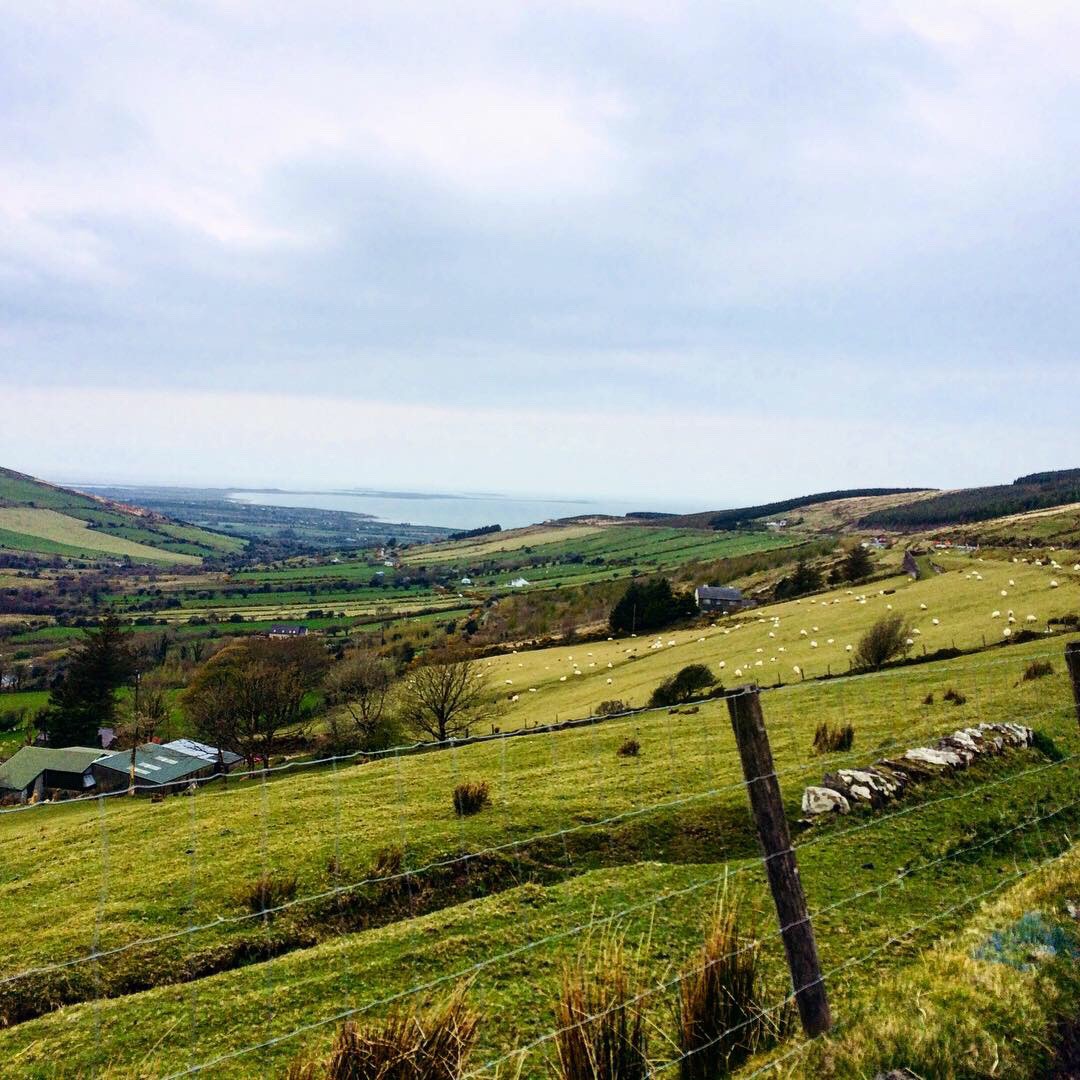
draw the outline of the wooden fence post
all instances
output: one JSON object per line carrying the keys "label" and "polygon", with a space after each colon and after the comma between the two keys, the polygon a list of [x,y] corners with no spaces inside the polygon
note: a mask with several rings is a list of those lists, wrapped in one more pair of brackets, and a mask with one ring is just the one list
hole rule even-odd
{"label": "wooden fence post", "polygon": [[1076,706],[1078,723],[1080,723],[1080,641],[1069,642],[1065,647],[1065,658],[1071,681],[1074,698]]}
{"label": "wooden fence post", "polygon": [[797,866],[756,685],[740,688],[726,700],[739,751],[744,776],[763,852],[768,879],[778,916],[796,1001],[804,1031],[812,1037],[827,1031],[832,1023],[825,985],[822,979],[815,939]]}

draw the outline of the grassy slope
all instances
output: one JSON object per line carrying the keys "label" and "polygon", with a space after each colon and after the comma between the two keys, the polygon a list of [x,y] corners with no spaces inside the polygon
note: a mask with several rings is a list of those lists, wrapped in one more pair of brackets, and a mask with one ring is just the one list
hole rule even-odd
{"label": "grassy slope", "polygon": [[[1045,629],[1047,618],[1080,609],[1080,574],[1029,565],[941,556],[938,561],[951,572],[915,582],[902,575],[860,590],[837,589],[816,597],[774,605],[718,620],[715,627],[512,654],[484,662],[493,686],[503,700],[500,723],[504,728],[587,715],[604,699],[621,699],[636,707],[644,704],[659,681],[680,667],[693,662],[708,663],[728,685],[750,677],[766,685],[797,680],[796,665],[809,677],[848,671],[849,652],[871,621],[891,610],[908,615],[916,629],[914,653],[955,646],[966,649],[1001,641],[1010,608],[1019,620],[1011,629]],[[771,617],[780,616],[780,627],[773,627]],[[881,595],[883,589],[896,589],[893,595]],[[1036,623],[1025,621],[1028,614],[1036,615]]]}
{"label": "grassy slope", "polygon": [[[8,530],[17,537],[0,537],[0,544],[20,550],[35,550],[45,554],[97,557],[101,554],[129,554],[138,559],[149,559],[144,548],[153,549],[155,562],[193,562],[206,555],[235,552],[243,549],[243,541],[154,516],[132,512],[131,508],[43,482],[6,469],[0,469],[0,506],[5,512],[35,510],[52,511],[49,515],[33,515],[21,525],[7,523]],[[78,533],[70,521],[94,523],[95,528],[87,534]],[[117,547],[125,543],[133,546]]]}
{"label": "grassy slope", "polygon": [[[592,872],[564,884],[534,885],[378,930],[359,933],[199,983],[63,1011],[0,1034],[0,1051],[19,1064],[11,1075],[72,1075],[108,1060],[120,1075],[151,1075],[378,999],[426,979],[446,975],[542,936],[588,922],[591,914],[648,902],[657,892],[694,886],[684,897],[642,910],[624,926],[633,941],[655,920],[647,969],[660,978],[690,953],[725,858],[741,867],[754,848],[723,704],[711,702],[692,718],[653,714],[604,726],[278,780],[264,790],[250,782],[156,805],[107,800],[103,821],[94,805],[47,807],[0,817],[0,971],[85,952],[95,939],[102,886],[102,837],[108,840],[107,899],[100,923],[103,946],[242,911],[232,893],[265,867],[299,874],[301,895],[328,887],[327,860],[337,853],[351,881],[363,877],[376,850],[406,838],[412,868],[438,855],[521,839],[525,865],[541,851],[552,866]],[[893,931],[998,882],[1005,870],[1036,860],[1057,835],[1053,821],[975,859],[951,861],[878,893],[897,871],[971,842],[971,833],[1080,796],[1075,769],[1050,768],[1031,751],[998,766],[1024,775],[973,794],[975,777],[957,781],[948,793],[963,796],[841,838],[850,821],[822,829],[799,857],[812,907],[827,907],[865,889],[869,894],[816,920],[826,968],[879,943]],[[1050,734],[1070,754],[1080,750],[1063,675],[1016,685],[1025,658],[1043,651],[1039,641],[990,659],[980,656],[854,680],[793,687],[767,696],[765,706],[789,811],[795,815],[802,784],[817,781],[829,762],[807,754],[813,728],[821,719],[854,721],[858,737],[850,763],[871,760],[883,745],[909,745],[977,719],[1025,720]],[[580,933],[483,970],[474,992],[483,1005],[485,1056],[551,1027],[551,994],[560,959],[581,947]],[[492,781],[494,808],[463,823],[449,811],[449,791],[464,776]],[[182,944],[153,947],[153,966],[180,962],[189,951],[257,930],[250,924],[217,926]],[[910,943],[888,951],[872,969],[855,973],[833,992],[841,1015],[853,996],[915,951]],[[921,705],[925,693],[954,685],[969,694],[967,706]],[[256,1060],[262,1076],[281,1066],[296,1049],[291,1042]],[[679,803],[601,829],[598,820],[660,802]],[[613,750],[628,731],[644,745],[639,760],[618,759]],[[252,1075],[253,1061],[240,1059],[220,1075]],[[915,940],[920,945],[963,920],[965,912]],[[538,842],[533,837],[574,826],[565,840]],[[763,926],[771,926],[766,900],[756,893]],[[773,941],[769,964],[780,964]]]}
{"label": "grassy slope", "polygon": [[[797,1058],[798,1075],[844,1080],[860,1080],[902,1065],[921,1075],[946,1080],[992,1076],[1047,1076],[1052,1068],[1052,1033],[1059,1020],[1074,1020],[1080,1007],[1080,986],[1074,961],[1050,958],[1035,961],[1029,970],[973,957],[994,933],[1010,930],[1025,914],[1037,912],[1051,925],[1069,928],[1075,941],[1075,923],[1064,904],[1080,895],[1080,848],[1075,847],[1042,872],[1008,890],[988,904],[964,930],[888,978],[877,993],[865,995],[846,1022],[824,1041],[807,1047]],[[914,1024],[909,1011],[895,1008],[896,1002],[918,1002],[919,1022]]]}
{"label": "grassy slope", "polygon": [[120,535],[98,529],[91,529],[87,521],[47,508],[0,508],[0,528],[15,534],[44,541],[48,544],[59,544],[69,551],[76,551],[89,556],[104,554],[128,556],[139,561],[197,564],[200,560],[192,555],[155,548]]}

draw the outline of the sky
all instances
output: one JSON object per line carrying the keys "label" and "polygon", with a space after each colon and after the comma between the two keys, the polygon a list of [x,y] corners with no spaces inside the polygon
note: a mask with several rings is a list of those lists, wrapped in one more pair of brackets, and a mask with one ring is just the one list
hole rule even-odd
{"label": "sky", "polygon": [[708,508],[856,485],[969,485],[1080,463],[1080,303],[1080,7],[1066,2],[919,0],[866,3],[445,0],[285,0],[0,0],[0,464],[56,481],[488,491],[677,499]]}

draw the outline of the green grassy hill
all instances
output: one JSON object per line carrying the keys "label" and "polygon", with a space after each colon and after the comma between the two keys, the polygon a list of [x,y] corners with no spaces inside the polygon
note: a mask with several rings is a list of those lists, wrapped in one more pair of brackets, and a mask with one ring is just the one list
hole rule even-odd
{"label": "green grassy hill", "polygon": [[243,551],[244,542],[142,510],[47,483],[7,469],[0,469],[0,551],[61,556],[82,559],[121,557],[138,563],[197,564],[207,557]]}
{"label": "green grassy hill", "polygon": [[[604,927],[616,927],[637,946],[648,985],[663,983],[695,953],[702,925],[729,873],[746,885],[774,987],[783,996],[782,963],[724,703],[712,700],[691,715],[656,711],[582,728],[351,765],[297,768],[156,804],[119,798],[0,814],[0,1015],[21,1007],[44,1014],[0,1030],[0,1056],[13,1076],[161,1076],[269,1040],[282,1040],[215,1065],[215,1076],[280,1075],[297,1051],[322,1052],[343,1012],[383,1014],[396,994],[434,999],[465,971],[476,977],[469,993],[484,1017],[477,1065],[500,1058],[553,1029],[552,1004],[562,961],[596,947]],[[752,611],[700,631],[541,650],[493,658],[489,672],[508,727],[586,714],[600,695],[641,701],[658,680],[690,662],[724,663],[725,681],[772,683],[771,655],[784,656],[786,686],[763,697],[789,816],[798,817],[801,789],[838,765],[856,766],[978,721],[1010,720],[1030,724],[1051,741],[909,795],[899,816],[871,814],[817,826],[800,840],[800,863],[826,969],[839,969],[830,989],[839,1017],[855,1016],[883,977],[900,974],[942,935],[960,931],[981,902],[1058,852],[1080,822],[1080,781],[1070,762],[1080,748],[1058,636],[869,676],[792,683],[796,663],[812,677],[847,663],[845,646],[891,606],[915,617],[931,648],[950,642],[980,650],[982,632],[1002,642],[1010,605],[1024,628],[1080,603],[1080,581],[1071,569],[955,558],[948,572],[913,584],[899,579]],[[274,918],[255,917],[241,895],[262,874],[296,883],[293,899]],[[473,818],[455,817],[450,792],[463,779],[488,781],[493,804]],[[820,722],[854,724],[852,752],[820,758],[810,748]],[[524,1056],[522,1076],[545,1075],[551,1047],[543,1043]],[[1049,656],[1055,673],[1031,682],[1020,677],[1035,656]],[[671,994],[657,991],[652,1015],[659,1029],[670,1024]],[[75,960],[74,964],[4,984],[8,975]],[[615,753],[629,735],[641,744],[636,758]],[[875,964],[845,969],[845,962],[873,950]],[[959,707],[942,701],[947,688],[967,698]],[[93,963],[78,962],[95,948],[108,953]]]}

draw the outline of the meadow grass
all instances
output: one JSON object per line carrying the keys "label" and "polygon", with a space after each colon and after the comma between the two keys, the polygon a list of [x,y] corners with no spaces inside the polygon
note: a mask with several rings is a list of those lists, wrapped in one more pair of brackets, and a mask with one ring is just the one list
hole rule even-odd
{"label": "meadow grass", "polygon": [[[280,940],[294,929],[317,944],[210,978],[65,1010],[0,1032],[0,1050],[18,1075],[76,1075],[108,1064],[116,1076],[151,1075],[354,1008],[631,906],[639,909],[618,922],[630,940],[649,939],[643,962],[655,982],[694,953],[725,866],[747,879],[760,926],[772,926],[725,706],[712,701],[693,716],[650,713],[583,729],[524,737],[363,765],[287,772],[156,804],[119,798],[88,804],[61,804],[0,816],[0,978],[31,964],[69,958],[143,937],[244,914],[236,889],[265,874],[296,876],[299,898],[367,876],[389,846],[400,846],[413,883],[394,924],[319,937],[325,927],[303,919],[303,904],[271,921],[221,924],[167,945],[150,945],[99,963],[105,983],[114,968],[136,961],[150,970],[178,968],[242,938]],[[889,933],[988,887],[1017,865],[1033,865],[1077,819],[1074,811],[979,848],[976,857],[940,859],[1080,795],[1075,769],[1052,765],[1035,751],[1022,751],[908,799],[896,820],[861,817],[823,824],[801,840],[800,863],[827,968],[880,943]],[[977,656],[854,679],[801,685],[766,694],[763,700],[788,812],[796,817],[801,788],[838,763],[863,763],[977,720],[1016,720],[1040,728],[1068,755],[1080,750],[1064,673],[1022,683],[1023,666],[1046,646],[1035,641],[995,657]],[[473,992],[485,1017],[479,1053],[490,1058],[550,1029],[560,964],[588,946],[588,934],[575,933],[480,969]],[[886,971],[967,917],[960,912],[842,981],[835,998],[841,1012]],[[423,914],[426,863],[514,842],[518,845],[458,866],[441,910]],[[813,730],[822,720],[855,724],[855,747],[850,755],[812,755]],[[451,790],[465,779],[490,783],[493,805],[468,819],[454,815]],[[220,1075],[273,1074],[298,1049],[294,1039],[263,1055],[222,1066]],[[965,706],[921,704],[951,685],[967,691]],[[639,756],[624,759],[615,752],[629,733],[642,744]],[[763,951],[780,983],[780,955],[774,939]],[[326,1048],[333,1024],[309,1036],[312,1051]],[[526,1076],[545,1069],[539,1050],[526,1061]],[[899,868],[929,867],[891,886]],[[690,890],[651,906],[657,893]],[[671,1004],[658,994],[657,1023]]]}
{"label": "meadow grass", "polygon": [[[810,598],[769,605],[716,620],[715,625],[513,653],[483,661],[501,713],[497,723],[505,729],[589,715],[601,701],[615,698],[642,707],[657,683],[691,662],[708,664],[726,686],[752,680],[768,686],[848,672],[852,653],[864,631],[879,617],[896,611],[908,618],[913,629],[911,656],[953,647],[965,651],[1008,641],[1006,629],[1015,637],[1023,630],[1046,631],[1048,618],[1080,609],[1080,576],[1071,570],[945,556],[937,560],[949,570],[914,582],[904,574],[865,586],[841,587]],[[1014,610],[1017,621],[1009,626],[1008,610]]]}
{"label": "meadow grass", "polygon": [[129,540],[100,529],[89,529],[88,521],[45,508],[7,507],[0,509],[0,528],[14,533],[38,538],[48,543],[61,544],[68,548],[94,554],[126,555],[141,561],[197,564],[200,560],[195,556],[165,550]]}

